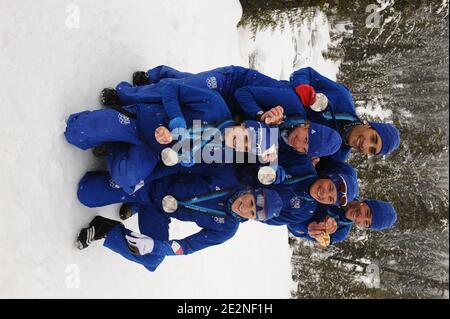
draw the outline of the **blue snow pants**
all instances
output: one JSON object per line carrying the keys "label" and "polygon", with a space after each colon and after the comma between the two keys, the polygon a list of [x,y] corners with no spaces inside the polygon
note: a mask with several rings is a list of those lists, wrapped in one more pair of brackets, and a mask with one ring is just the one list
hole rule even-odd
{"label": "blue snow pants", "polygon": [[157,83],[162,79],[172,78],[173,79],[177,79],[186,78],[195,74],[187,72],[182,72],[175,69],[167,66],[165,65],[160,65],[147,71],[147,74],[149,78],[151,84]]}
{"label": "blue snow pants", "polygon": [[[131,203],[137,206],[138,212],[138,222],[140,233],[150,237],[156,240],[165,241],[169,240],[169,227],[170,219],[167,215],[162,213],[148,198],[139,198],[134,195],[129,195],[115,185],[108,173],[99,171],[86,173],[79,183],[78,192],[78,197],[81,203],[89,207],[99,207],[119,203]],[[141,264],[150,271],[154,271],[164,259],[164,256],[158,256],[149,254],[143,256],[133,254],[128,247],[125,235],[129,235],[132,231],[119,224],[109,232],[103,245],[131,261]],[[144,191],[138,193],[148,193]]]}
{"label": "blue snow pants", "polygon": [[113,109],[102,109],[93,111],[86,111],[70,115],[68,120],[65,135],[68,142],[83,150],[106,144],[108,151],[107,161],[108,165],[108,169],[114,181],[128,193],[133,193],[136,186],[144,181],[146,177],[150,175],[158,163],[159,158],[159,154],[145,143],[140,137],[137,121],[128,117]]}
{"label": "blue snow pants", "polygon": [[[203,72],[193,75],[189,73],[181,72],[163,65],[163,68],[158,67],[149,71],[158,74],[158,83],[154,84],[139,86],[133,86],[127,82],[121,82],[115,87],[122,105],[130,105],[140,103],[161,103],[164,87],[164,82],[173,80],[174,79],[183,79],[182,84],[188,85],[196,88],[207,89],[212,89],[217,91],[226,99],[230,91],[229,87],[231,79],[231,75],[232,69],[229,67],[220,68],[212,71]],[[153,72],[153,71],[159,68],[166,72]]]}

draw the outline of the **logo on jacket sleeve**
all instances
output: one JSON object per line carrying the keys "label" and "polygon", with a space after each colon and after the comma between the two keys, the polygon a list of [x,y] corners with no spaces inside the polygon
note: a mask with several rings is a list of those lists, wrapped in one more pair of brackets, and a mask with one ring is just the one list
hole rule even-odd
{"label": "logo on jacket sleeve", "polygon": [[301,199],[297,197],[293,197],[292,199],[291,197],[290,204],[291,208],[297,209],[300,208],[301,204]]}
{"label": "logo on jacket sleeve", "polygon": [[112,179],[110,179],[109,182],[109,186],[112,188],[122,188]]}
{"label": "logo on jacket sleeve", "polygon": [[225,222],[225,221],[224,217],[219,217],[215,216],[214,219],[215,222],[219,224],[224,224]]}
{"label": "logo on jacket sleeve", "polygon": [[130,119],[129,117],[124,115],[120,113],[118,115],[119,122],[123,125],[127,125],[130,124]]}
{"label": "logo on jacket sleeve", "polygon": [[212,76],[214,77],[209,77],[206,79],[207,85],[210,89],[217,89],[217,81],[216,77]]}

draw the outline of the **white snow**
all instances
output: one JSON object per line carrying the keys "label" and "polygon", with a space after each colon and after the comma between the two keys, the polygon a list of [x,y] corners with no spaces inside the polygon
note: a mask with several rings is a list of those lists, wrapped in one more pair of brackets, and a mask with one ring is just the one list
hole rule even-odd
{"label": "white snow", "polygon": [[371,119],[376,119],[380,120],[384,122],[389,122],[392,118],[393,113],[392,110],[383,105],[381,101],[377,99],[374,99],[365,103],[361,102],[362,103],[356,103],[356,112],[359,116],[363,117],[367,116]]}
{"label": "white snow", "polygon": [[445,9],[446,13],[445,17],[448,16],[449,10],[449,0],[442,0],[441,7],[440,5],[439,9],[435,12],[439,14]]}
{"label": "white snow", "polygon": [[[243,56],[247,56],[253,53],[256,54],[256,68],[260,71],[268,75],[277,79],[288,80],[291,73],[300,68],[309,66],[314,68],[323,75],[335,81],[339,66],[340,61],[332,61],[325,58],[324,55],[331,43],[330,32],[331,27],[325,14],[318,10],[312,9],[309,19],[305,19],[300,25],[291,26],[286,22],[283,27],[279,26],[274,29],[267,29],[259,31],[256,35],[254,40],[248,41],[253,35],[249,28],[240,28],[241,40],[241,51]],[[345,33],[343,29],[340,33]]]}
{"label": "white snow", "polygon": [[[101,168],[103,164],[89,152],[83,152],[68,144],[64,138],[65,119],[72,113],[98,108],[98,92],[104,87],[112,86],[121,80],[130,78],[132,71],[165,64],[188,71],[196,72],[230,64],[248,66],[248,55],[239,47],[251,42],[246,34],[236,29],[242,10],[238,0],[138,0],[126,2],[118,0],[76,0],[69,2],[54,0],[2,0],[0,4],[0,73],[2,78],[0,132],[1,179],[0,208],[3,217],[0,226],[0,298],[94,298],[288,298],[293,287],[287,231],[284,227],[271,227],[254,222],[244,223],[235,237],[224,244],[187,256],[168,257],[155,273],[150,273],[141,266],[128,261],[97,243],[85,251],[78,251],[73,244],[79,228],[84,227],[97,214],[117,219],[118,205],[97,209],[85,208],[76,199],[77,182],[86,171]],[[326,46],[328,27],[323,15],[317,13],[311,25],[305,25],[301,34],[303,54],[295,68],[309,64],[332,78],[337,69],[324,62],[321,52]],[[286,79],[293,69],[292,37],[287,31],[285,35],[266,35],[267,46],[257,45],[263,56],[270,57],[260,63],[261,70]],[[171,226],[172,237],[177,238],[190,233],[197,227],[192,224],[175,222]],[[308,42],[310,30],[316,30],[316,42]],[[138,230],[134,219],[126,223],[130,228]]]}

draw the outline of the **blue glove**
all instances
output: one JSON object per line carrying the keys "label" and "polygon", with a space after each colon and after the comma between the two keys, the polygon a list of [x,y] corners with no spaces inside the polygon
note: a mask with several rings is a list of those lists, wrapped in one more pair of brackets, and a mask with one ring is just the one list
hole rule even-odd
{"label": "blue glove", "polygon": [[287,176],[285,169],[281,166],[279,165],[277,168],[276,174],[276,178],[273,184],[280,184],[284,182],[286,180]]}
{"label": "blue glove", "polygon": [[187,127],[187,125],[184,118],[180,117],[175,117],[169,122],[168,126],[170,131],[171,131],[177,128],[182,128],[186,129]]}

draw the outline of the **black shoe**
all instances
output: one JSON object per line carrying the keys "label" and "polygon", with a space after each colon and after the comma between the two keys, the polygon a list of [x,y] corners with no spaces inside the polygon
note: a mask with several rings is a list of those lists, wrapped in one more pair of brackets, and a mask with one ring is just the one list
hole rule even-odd
{"label": "black shoe", "polygon": [[134,86],[139,86],[146,85],[150,84],[150,80],[146,72],[142,71],[136,71],[135,73],[134,71],[132,78],[132,82]]}
{"label": "black shoe", "polygon": [[105,218],[100,216],[96,216],[90,223],[88,228],[83,228],[78,235],[76,245],[77,243],[77,248],[81,250],[86,248],[94,241],[106,238],[107,233],[111,230],[118,225],[122,225],[121,222]]}
{"label": "black shoe", "polygon": [[105,106],[120,105],[121,103],[118,94],[116,90],[111,88],[105,88],[101,91],[100,98],[101,104]]}
{"label": "black shoe", "polygon": [[108,149],[106,145],[99,145],[101,146],[97,146],[92,149],[92,152],[95,157],[104,157],[108,155]]}
{"label": "black shoe", "polygon": [[133,207],[132,205],[128,203],[123,203],[121,207],[119,213],[120,219],[122,220],[126,220],[132,216],[133,214]]}

